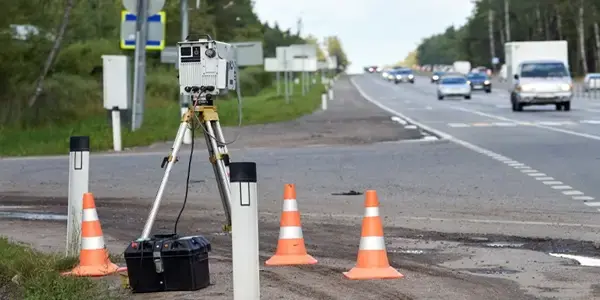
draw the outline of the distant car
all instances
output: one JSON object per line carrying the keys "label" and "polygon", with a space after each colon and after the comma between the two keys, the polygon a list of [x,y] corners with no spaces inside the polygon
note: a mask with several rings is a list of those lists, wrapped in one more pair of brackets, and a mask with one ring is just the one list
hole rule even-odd
{"label": "distant car", "polygon": [[440,77],[444,75],[444,72],[440,71],[437,71],[433,73],[431,77],[431,83],[437,83],[440,78]]}
{"label": "distant car", "polygon": [[464,76],[444,76],[438,81],[437,92],[438,100],[442,100],[446,97],[463,97],[466,99],[471,99],[471,87],[467,80]]}
{"label": "distant car", "polygon": [[391,82],[395,80],[395,77],[398,70],[394,69],[390,70],[389,70],[385,72],[384,71],[385,75],[384,78]]}
{"label": "distant car", "polygon": [[492,89],[492,86],[490,81],[488,77],[485,73],[472,73],[467,76],[467,78],[468,82],[473,90],[483,90],[487,93],[491,93]]}
{"label": "distant car", "polygon": [[555,105],[556,110],[571,111],[571,100],[573,97],[573,85],[571,75],[566,64],[560,60],[533,60],[531,61],[522,61],[516,68],[513,76],[515,84],[511,89],[511,102],[513,111],[522,111],[525,106],[540,105]]}
{"label": "distant car", "polygon": [[408,68],[401,68],[403,69],[399,69],[395,72],[395,76],[394,81],[397,84],[401,82],[409,82],[413,84],[414,84],[415,80],[413,72],[413,70]]}
{"label": "distant car", "polygon": [[365,67],[364,70],[369,73],[373,73],[378,72],[378,67],[376,66],[368,66],[370,67]]}
{"label": "distant car", "polygon": [[584,88],[585,92],[589,92],[591,90],[596,90],[600,89],[600,73],[590,73],[585,76],[584,81]]}

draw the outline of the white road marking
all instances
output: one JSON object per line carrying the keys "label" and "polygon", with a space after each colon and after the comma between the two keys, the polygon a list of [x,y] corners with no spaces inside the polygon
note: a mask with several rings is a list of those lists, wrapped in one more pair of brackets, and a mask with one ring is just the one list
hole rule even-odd
{"label": "white road marking", "polygon": [[469,125],[464,123],[449,123],[448,126],[450,127],[461,128],[465,127],[469,127]]}
{"label": "white road marking", "polygon": [[575,200],[579,200],[588,201],[595,200],[595,198],[594,197],[586,196],[573,196],[572,199]]}
{"label": "white road marking", "polygon": [[560,126],[565,124],[562,122],[558,122],[544,121],[540,121],[542,122],[538,122],[536,123],[540,125],[553,126]]}
{"label": "white road marking", "polygon": [[586,138],[593,140],[600,141],[600,136],[584,133],[553,127],[538,124],[523,122],[516,120],[496,115],[485,113],[475,110],[459,107],[449,107],[452,109],[467,112],[478,115],[499,120],[510,122],[519,122],[522,124],[527,124],[527,125],[539,128],[571,135]]}
{"label": "white road marking", "polygon": [[589,124],[600,124],[600,121],[596,120],[581,120],[580,123]]}
{"label": "white road marking", "polygon": [[582,266],[599,267],[600,265],[600,259],[596,258],[580,256],[567,254],[563,254],[549,253],[549,255],[556,257],[574,260],[578,262]]}
{"label": "white road marking", "polygon": [[392,116],[391,119],[394,122],[396,122],[402,125],[407,125],[407,122],[397,116]]}
{"label": "white road marking", "polygon": [[519,166],[514,166],[515,169],[529,169],[531,168],[525,165],[521,165]]}
{"label": "white road marking", "polygon": [[527,175],[534,177],[543,177],[547,176],[546,174],[542,173],[530,173]]}
{"label": "white road marking", "polygon": [[514,127],[518,126],[518,124],[509,122],[498,122],[494,123],[496,126],[503,127]]}
{"label": "white road marking", "polygon": [[567,185],[553,185],[555,186],[551,186],[551,188],[559,190],[566,190],[571,189],[573,188]]}
{"label": "white road marking", "polygon": [[598,207],[600,206],[600,202],[585,202],[584,204],[591,207]]}
{"label": "white road marking", "polygon": [[559,181],[543,181],[543,184],[548,185],[563,185],[563,182]]}
{"label": "white road marking", "polygon": [[[442,131],[430,127],[414,120],[395,110],[384,105],[371,97],[356,83],[354,78],[350,78],[351,83],[357,90],[363,98],[382,109],[405,120],[407,122],[416,125],[422,129],[449,141],[462,146],[475,152],[489,157],[497,161],[512,164],[514,169],[520,169],[524,173],[541,173],[541,175],[545,175],[524,164],[506,157],[500,154],[460,139]],[[596,140],[600,140],[600,136],[591,135],[537,124],[530,124],[533,126],[559,132],[588,138]],[[565,185],[551,185],[546,183],[555,179],[551,177],[534,177],[538,180],[545,180],[544,185],[549,185],[552,189],[561,190],[563,194],[569,190],[574,194],[579,194],[571,186]],[[484,113],[474,110],[462,108],[450,107],[453,109],[460,110],[508,122],[519,123],[520,121]],[[579,196],[572,196],[573,199],[579,199],[583,200],[584,194]],[[586,205],[591,206],[589,202],[585,202]],[[598,204],[600,207],[600,202],[593,202]]]}
{"label": "white road marking", "polygon": [[562,193],[565,195],[571,196],[578,195],[583,195],[584,193],[580,191],[574,190],[570,190],[572,191],[563,191]]}

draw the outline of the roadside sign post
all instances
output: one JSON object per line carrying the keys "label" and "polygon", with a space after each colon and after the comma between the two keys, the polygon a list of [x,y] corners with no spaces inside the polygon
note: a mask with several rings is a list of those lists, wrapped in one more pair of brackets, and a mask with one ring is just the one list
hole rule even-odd
{"label": "roadside sign post", "polygon": [[[148,45],[148,17],[157,14],[164,6],[166,0],[122,0],[124,6],[129,12],[135,16],[136,23],[134,36],[135,40],[135,52],[134,54],[135,60],[133,96],[132,115],[132,131],[139,129],[143,123],[143,118],[146,81],[145,83],[146,67],[146,51],[149,46],[155,46],[153,50],[164,48],[164,37],[158,45]],[[121,49],[131,49],[131,40],[128,38],[132,35],[124,31],[128,28],[122,24],[121,31]],[[127,36],[127,40],[123,39],[124,34]],[[164,12],[158,16],[164,17]]]}
{"label": "roadside sign post", "polygon": [[236,300],[260,300],[259,248],[258,211],[257,180],[256,162],[234,162],[230,164],[230,183],[232,199],[231,201],[232,229],[233,299]]}
{"label": "roadside sign post", "polygon": [[111,111],[112,126],[113,132],[113,148],[116,153],[122,151],[121,124],[121,111],[126,110],[130,108],[130,93],[131,89],[130,82],[130,64],[129,57],[122,55],[103,55],[103,98],[104,108]]}
{"label": "roadside sign post", "polygon": [[[180,0],[180,6],[181,28],[181,36],[180,40],[182,41],[186,40],[189,35],[189,23],[188,4],[188,0]],[[191,97],[186,95],[180,94],[179,96],[180,110],[181,118],[188,111],[188,107],[191,102]],[[192,134],[191,130],[187,129],[184,134],[183,143],[189,145],[192,143]]]}
{"label": "roadside sign post", "polygon": [[83,195],[89,191],[89,161],[90,143],[89,136],[70,136],[69,168],[68,201],[67,226],[66,256],[78,256],[80,252],[81,248],[82,216],[83,216]]}
{"label": "roadside sign post", "polygon": [[280,46],[276,48],[276,58],[266,58],[264,63],[265,67],[265,71],[270,72],[276,72],[278,73],[283,72],[284,90],[285,102],[289,104],[290,100],[289,97],[291,93],[290,90],[290,82],[292,79],[289,73],[288,66],[287,58],[287,54],[289,47]]}

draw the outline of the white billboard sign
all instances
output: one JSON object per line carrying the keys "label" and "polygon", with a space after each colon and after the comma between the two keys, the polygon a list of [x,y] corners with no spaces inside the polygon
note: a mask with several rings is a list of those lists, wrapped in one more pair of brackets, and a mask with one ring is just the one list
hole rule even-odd
{"label": "white billboard sign", "polygon": [[294,59],[289,62],[291,62],[288,67],[288,71],[295,72],[315,72],[318,70],[317,65],[317,59],[315,58],[311,58],[307,59]]}
{"label": "white billboard sign", "polygon": [[265,58],[264,61],[264,70],[267,72],[281,72],[285,71],[284,69],[284,65],[281,61],[276,58]]}
{"label": "white billboard sign", "polygon": [[318,70],[317,65],[317,58],[305,59],[295,59],[287,61],[287,67],[286,65],[286,61],[279,60],[278,58],[265,58],[264,60],[265,72],[282,72],[286,71],[291,72],[315,72]]}
{"label": "white billboard sign", "polygon": [[301,44],[297,45],[293,45],[289,46],[289,47],[285,54],[285,57],[289,60],[296,58],[316,58],[317,56],[317,46],[312,44]]}

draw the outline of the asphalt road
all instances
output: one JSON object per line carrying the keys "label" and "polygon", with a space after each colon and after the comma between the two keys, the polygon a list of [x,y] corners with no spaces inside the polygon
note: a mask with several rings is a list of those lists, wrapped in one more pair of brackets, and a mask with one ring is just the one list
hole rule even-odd
{"label": "asphalt road", "polygon": [[[294,268],[263,268],[261,272],[263,299],[550,299],[600,299],[599,268],[581,266],[571,260],[549,256],[551,252],[594,256],[600,247],[597,242],[600,234],[600,190],[597,171],[600,136],[600,122],[594,123],[594,110],[600,107],[589,100],[575,100],[571,112],[557,112],[549,109],[514,113],[509,109],[506,91],[496,90],[491,94],[476,95],[470,100],[437,100],[434,87],[427,78],[418,78],[415,84],[395,85],[382,80],[376,75],[362,75],[337,82],[335,89],[338,100],[333,102],[328,112],[306,118],[305,123],[328,124],[327,132],[339,140],[339,134],[346,127],[344,141],[352,141],[354,136],[377,135],[387,130],[386,138],[362,139],[355,145],[320,142],[318,146],[299,144],[294,147],[265,146],[260,148],[242,147],[232,150],[234,159],[256,161],[259,167],[260,227],[261,263],[271,255],[277,240],[283,183],[296,183],[305,239],[309,252],[319,260],[318,266]],[[92,158],[91,189],[97,196],[98,210],[109,246],[113,253],[122,251],[125,244],[139,234],[162,174],[159,164],[164,153],[141,152],[121,155],[97,155]],[[144,299],[197,299],[198,295],[215,299],[231,299],[230,238],[219,233],[222,216],[212,173],[203,152],[195,157],[190,200],[182,221],[181,231],[208,235],[214,247],[211,264],[213,286],[196,294],[176,295],[171,294],[143,295]],[[4,205],[29,205],[38,211],[64,213],[67,180],[66,158],[0,159],[0,203]],[[339,196],[334,194],[377,189],[384,217],[384,229],[390,262],[406,276],[402,280],[358,282],[347,282],[340,273],[354,266],[360,233],[363,196]],[[0,220],[0,234],[27,240],[39,247],[62,248],[64,224],[55,222]],[[158,231],[170,231],[182,200],[185,174],[183,165],[176,165],[156,227]],[[415,140],[416,135],[406,133],[406,121],[439,136],[441,140]],[[360,123],[360,129],[347,130],[350,124]],[[405,121],[390,122],[392,116]],[[395,141],[411,137],[411,141]]]}

